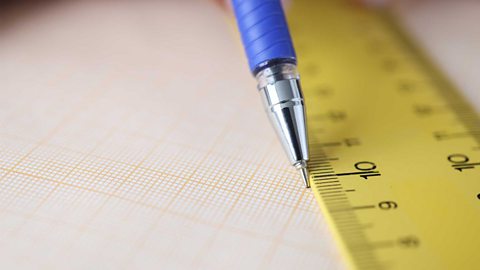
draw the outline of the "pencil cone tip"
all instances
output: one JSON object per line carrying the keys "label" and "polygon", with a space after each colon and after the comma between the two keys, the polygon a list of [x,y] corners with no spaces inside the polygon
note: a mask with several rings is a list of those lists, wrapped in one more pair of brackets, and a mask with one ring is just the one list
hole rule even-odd
{"label": "pencil cone tip", "polygon": [[310,188],[309,173],[307,168],[305,167],[301,168],[300,167],[300,172],[306,188]]}

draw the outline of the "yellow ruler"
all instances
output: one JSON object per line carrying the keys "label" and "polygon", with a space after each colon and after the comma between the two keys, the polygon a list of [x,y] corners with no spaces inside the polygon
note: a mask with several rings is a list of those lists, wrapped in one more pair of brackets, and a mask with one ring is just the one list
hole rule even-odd
{"label": "yellow ruler", "polygon": [[312,188],[320,205],[351,268],[358,269],[480,269],[480,120],[473,110],[400,31],[393,20],[381,11],[366,10],[347,1],[319,0],[315,1],[299,0],[292,6],[290,22],[298,53],[307,108],[311,153],[310,163]]}

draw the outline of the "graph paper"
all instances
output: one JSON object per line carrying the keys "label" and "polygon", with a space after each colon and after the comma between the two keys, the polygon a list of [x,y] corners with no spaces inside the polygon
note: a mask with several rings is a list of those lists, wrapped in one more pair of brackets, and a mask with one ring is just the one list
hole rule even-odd
{"label": "graph paper", "polygon": [[0,59],[1,98],[0,103],[0,269],[338,269],[342,268],[341,260],[311,191],[304,188],[298,174],[288,163],[263,111],[234,30],[222,10],[205,1],[97,1],[46,2],[41,6],[32,6],[11,10],[1,26]]}

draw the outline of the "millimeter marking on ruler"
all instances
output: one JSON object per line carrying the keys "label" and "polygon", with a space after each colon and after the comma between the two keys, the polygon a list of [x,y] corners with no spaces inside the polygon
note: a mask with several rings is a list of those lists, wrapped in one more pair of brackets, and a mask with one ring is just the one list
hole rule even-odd
{"label": "millimeter marking on ruler", "polygon": [[319,0],[315,1],[299,0],[292,5],[290,20],[293,35],[300,61],[299,67],[306,99],[311,155],[310,163],[312,189],[350,267],[357,269],[467,269],[480,265],[480,257],[476,254],[480,247],[480,119],[462,97],[426,59],[397,26],[390,16],[378,11],[364,9],[347,1]]}

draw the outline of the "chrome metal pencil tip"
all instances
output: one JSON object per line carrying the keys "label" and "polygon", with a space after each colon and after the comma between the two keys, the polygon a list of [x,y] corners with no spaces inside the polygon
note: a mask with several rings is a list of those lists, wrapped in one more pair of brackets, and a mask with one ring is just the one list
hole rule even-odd
{"label": "chrome metal pencil tip", "polygon": [[310,188],[309,173],[307,168],[305,167],[303,167],[299,169],[300,172],[306,188]]}
{"label": "chrome metal pencil tip", "polygon": [[261,94],[266,110],[291,164],[300,171],[306,187],[310,187],[309,177],[307,167],[307,162],[309,158],[308,149],[308,142],[305,106],[299,80],[299,76],[295,65],[290,63],[281,63],[264,69],[257,73],[258,88]]}
{"label": "chrome metal pencil tip", "polygon": [[306,188],[310,188],[309,173],[309,172],[307,168],[307,162],[306,160],[302,160],[293,165],[300,173],[304,182]]}

